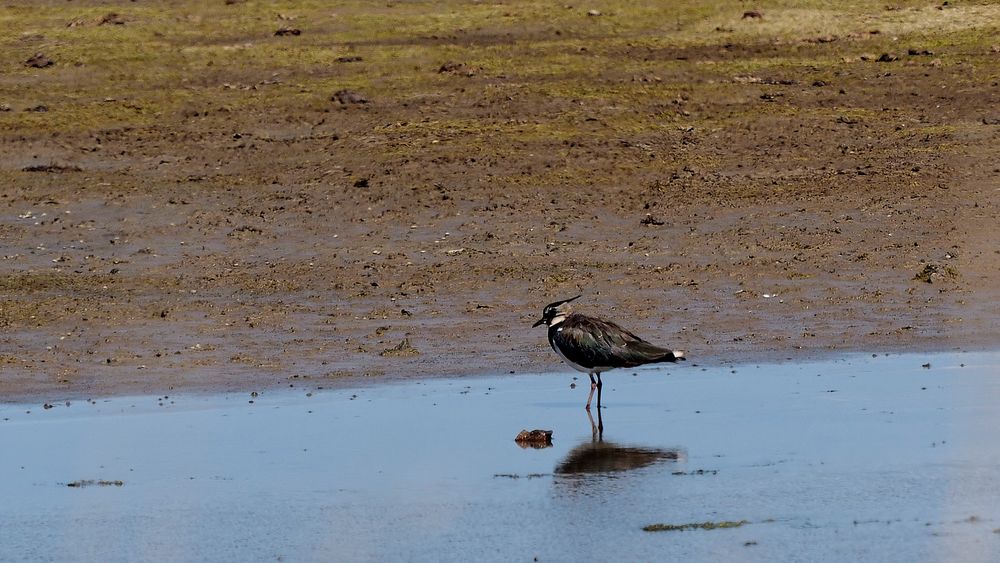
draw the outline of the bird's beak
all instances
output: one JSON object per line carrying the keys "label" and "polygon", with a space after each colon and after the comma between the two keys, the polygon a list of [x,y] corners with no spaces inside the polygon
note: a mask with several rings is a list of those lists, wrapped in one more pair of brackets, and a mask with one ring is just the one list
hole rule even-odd
{"label": "bird's beak", "polygon": [[544,319],[540,319],[533,324],[532,327],[532,328],[545,324],[545,319],[543,318]]}

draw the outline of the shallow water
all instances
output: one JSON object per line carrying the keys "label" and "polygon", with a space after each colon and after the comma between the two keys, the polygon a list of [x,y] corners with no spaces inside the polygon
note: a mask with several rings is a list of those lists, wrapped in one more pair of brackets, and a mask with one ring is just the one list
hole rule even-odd
{"label": "shallow water", "polygon": [[[589,387],[574,374],[437,380],[340,391],[287,391],[248,395],[135,397],[54,406],[0,404],[0,560],[171,561],[222,560],[523,560],[558,561],[600,559],[734,561],[998,561],[1000,551],[1000,353],[953,353],[933,355],[854,356],[837,361],[705,368],[689,365],[606,373],[601,437],[582,407]],[[512,439],[521,429],[553,429],[553,447],[523,450]],[[645,532],[644,525],[745,521],[743,526],[727,529]]]}

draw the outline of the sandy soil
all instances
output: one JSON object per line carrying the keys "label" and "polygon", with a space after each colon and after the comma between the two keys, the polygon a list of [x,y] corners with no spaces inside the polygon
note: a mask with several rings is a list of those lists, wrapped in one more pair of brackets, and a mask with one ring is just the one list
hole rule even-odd
{"label": "sandy soil", "polygon": [[[532,2],[496,7],[439,3],[371,8],[350,3],[336,13],[312,4],[135,6],[108,23],[101,3],[53,3],[11,11],[4,23],[0,105],[0,399],[346,384],[403,377],[564,370],[533,323],[546,303],[581,293],[580,310],[611,318],[653,341],[684,349],[696,363],[834,352],[995,346],[1000,342],[997,231],[1000,176],[1000,8],[988,5],[874,4],[851,14],[764,9],[764,18],[745,18],[723,6],[704,14],[692,6],[668,15],[569,8],[547,19]],[[273,35],[282,26],[302,32]]]}

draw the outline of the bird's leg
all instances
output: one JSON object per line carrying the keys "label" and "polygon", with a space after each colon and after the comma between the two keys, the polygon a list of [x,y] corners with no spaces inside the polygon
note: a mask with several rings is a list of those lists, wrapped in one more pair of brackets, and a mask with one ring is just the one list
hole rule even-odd
{"label": "bird's leg", "polygon": [[591,400],[594,394],[594,390],[598,388],[598,383],[595,381],[593,372],[589,374],[591,382],[591,387],[587,402],[585,408],[586,410],[590,411]]}
{"label": "bird's leg", "polygon": [[596,386],[597,392],[597,407],[599,411],[601,407],[602,382],[600,376],[600,372],[596,372],[597,378]]}

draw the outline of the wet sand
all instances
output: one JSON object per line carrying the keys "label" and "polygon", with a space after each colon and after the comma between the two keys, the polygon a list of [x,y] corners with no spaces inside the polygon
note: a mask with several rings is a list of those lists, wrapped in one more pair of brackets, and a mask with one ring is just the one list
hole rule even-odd
{"label": "wet sand", "polygon": [[[558,561],[587,559],[741,561],[995,561],[1000,549],[1000,448],[997,443],[1000,353],[854,355],[824,362],[738,365],[733,367],[674,366],[607,373],[601,434],[596,432],[582,407],[588,389],[572,373],[499,377],[450,378],[311,393],[297,389],[258,394],[135,396],[57,404],[47,410],[38,404],[0,405],[0,560],[351,560]],[[522,450],[512,439],[523,428],[553,429],[553,447]],[[704,524],[733,527],[647,532],[644,526]]]}

